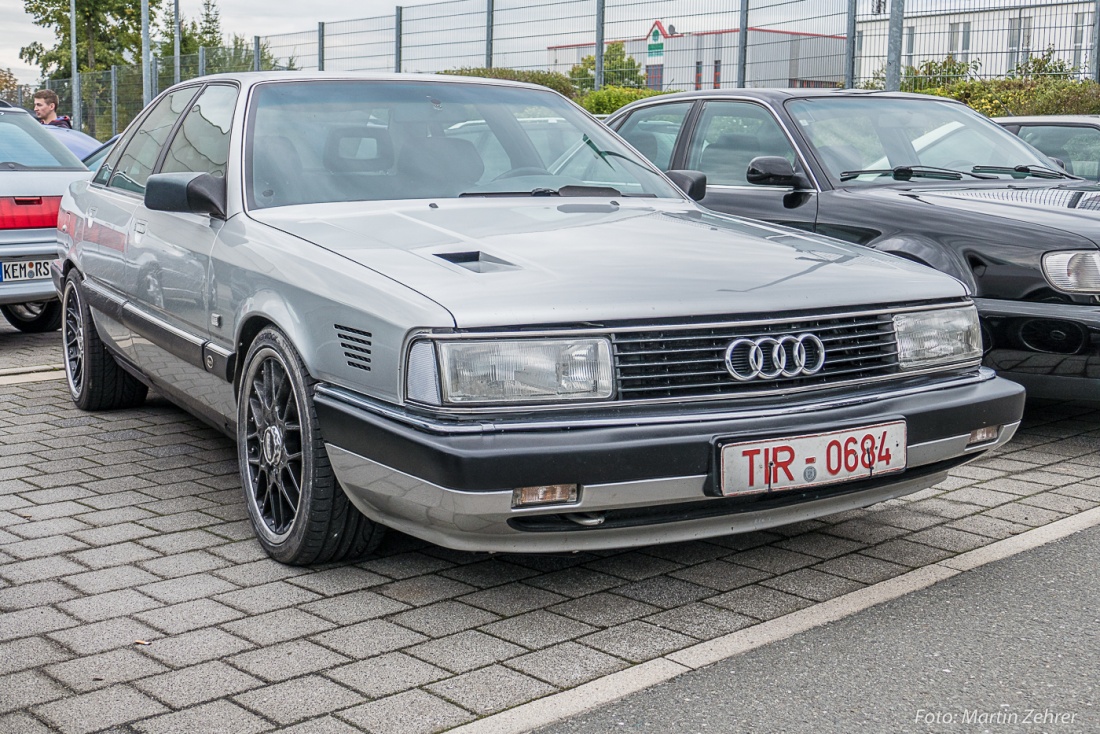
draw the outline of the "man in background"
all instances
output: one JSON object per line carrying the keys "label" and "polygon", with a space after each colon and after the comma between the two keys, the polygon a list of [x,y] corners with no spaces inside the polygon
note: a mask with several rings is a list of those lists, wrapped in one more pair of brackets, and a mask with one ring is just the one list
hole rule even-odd
{"label": "man in background", "polygon": [[59,101],[58,95],[51,89],[43,89],[36,92],[33,97],[34,101],[34,113],[42,124],[72,129],[70,118],[66,116],[58,116],[56,112]]}

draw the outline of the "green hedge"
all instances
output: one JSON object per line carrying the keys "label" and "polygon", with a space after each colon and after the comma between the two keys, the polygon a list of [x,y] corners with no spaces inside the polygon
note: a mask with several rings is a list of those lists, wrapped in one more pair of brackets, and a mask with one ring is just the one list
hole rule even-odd
{"label": "green hedge", "polygon": [[664,93],[656,90],[607,86],[597,90],[588,92],[576,101],[593,114],[611,114],[627,103]]}
{"label": "green hedge", "polygon": [[576,99],[577,91],[570,79],[566,75],[556,72],[536,70],[525,70],[502,68],[477,68],[468,67],[440,72],[442,74],[500,79],[530,83],[545,86],[571,99]]}
{"label": "green hedge", "polygon": [[979,80],[969,79],[919,91],[962,101],[974,109],[988,116],[1074,114],[1100,114],[1100,85],[1093,81],[1072,79],[1061,77],[1032,77]]}

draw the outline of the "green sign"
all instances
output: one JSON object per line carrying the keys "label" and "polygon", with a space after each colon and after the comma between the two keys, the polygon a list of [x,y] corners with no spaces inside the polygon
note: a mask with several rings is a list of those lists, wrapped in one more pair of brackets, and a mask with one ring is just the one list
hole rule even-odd
{"label": "green sign", "polygon": [[650,40],[648,44],[648,57],[650,58],[663,56],[664,44],[659,30],[655,27],[654,27],[650,35]]}

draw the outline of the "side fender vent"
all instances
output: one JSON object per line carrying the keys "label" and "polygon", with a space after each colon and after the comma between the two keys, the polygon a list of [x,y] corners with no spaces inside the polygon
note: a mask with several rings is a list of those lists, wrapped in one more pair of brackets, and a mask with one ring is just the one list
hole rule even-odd
{"label": "side fender vent", "polygon": [[347,365],[359,369],[371,371],[371,354],[372,334],[368,332],[341,325],[335,323],[335,328],[340,345],[344,350],[344,355],[347,359]]}

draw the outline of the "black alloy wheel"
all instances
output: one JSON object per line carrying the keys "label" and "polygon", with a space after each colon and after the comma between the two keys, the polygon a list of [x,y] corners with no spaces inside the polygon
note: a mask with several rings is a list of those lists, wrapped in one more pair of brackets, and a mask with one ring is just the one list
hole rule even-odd
{"label": "black alloy wheel", "polygon": [[25,333],[41,333],[57,330],[61,323],[61,304],[55,300],[48,301],[32,302],[0,306],[0,311],[9,324]]}

